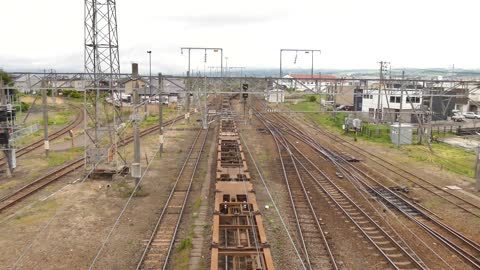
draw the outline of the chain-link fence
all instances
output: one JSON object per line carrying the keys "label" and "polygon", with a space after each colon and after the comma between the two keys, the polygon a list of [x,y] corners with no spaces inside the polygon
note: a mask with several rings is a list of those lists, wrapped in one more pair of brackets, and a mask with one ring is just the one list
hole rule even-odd
{"label": "chain-link fence", "polygon": [[38,131],[39,131],[39,126],[38,124],[34,124],[32,125],[16,131],[12,133],[11,140],[16,140],[28,135],[32,134]]}

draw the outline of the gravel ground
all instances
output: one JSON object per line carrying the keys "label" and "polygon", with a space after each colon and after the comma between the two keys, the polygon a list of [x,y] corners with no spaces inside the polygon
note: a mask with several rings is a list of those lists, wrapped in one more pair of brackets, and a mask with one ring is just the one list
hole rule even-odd
{"label": "gravel ground", "polygon": [[[11,247],[0,255],[0,268],[4,269],[9,267],[19,258],[19,269],[87,269],[124,205],[132,189],[133,183],[128,177],[112,181],[91,180],[66,186],[67,180],[58,182],[25,201],[11,211],[16,211],[49,195],[52,191],[64,187],[61,191],[34,205],[20,212],[15,216],[3,222],[0,228],[0,245]],[[138,260],[146,239],[164,200],[177,173],[178,164],[182,159],[191,139],[191,130],[169,131],[166,136],[165,153],[161,159],[154,160],[142,183],[142,190],[131,202],[95,265],[95,269],[132,269]],[[157,135],[152,135],[142,139],[144,150],[149,156],[156,148]],[[11,213],[2,213],[1,221]],[[80,174],[74,175],[69,179],[77,180]],[[24,256],[20,255],[25,251]]]}
{"label": "gravel ground", "polygon": [[[381,217],[385,221],[389,220],[402,235],[420,255],[425,254],[424,259],[432,269],[443,269],[447,267],[439,258],[433,255],[431,251],[425,245],[418,243],[420,238],[430,247],[434,249],[439,255],[450,264],[457,269],[470,269],[465,264],[449,251],[428,235],[417,226],[394,213],[389,213]],[[440,216],[444,222],[458,230],[478,242],[479,242],[478,226],[480,226],[479,219],[468,214],[449,203],[414,185],[409,185],[413,187],[409,195]],[[424,165],[409,159],[388,147],[384,147],[366,142],[357,142],[357,146],[364,148],[371,152],[382,155],[420,176],[441,186],[452,185],[457,185],[467,190],[471,189],[471,180],[456,176],[450,172],[440,171],[432,166]],[[387,177],[402,185],[408,185],[410,184],[393,173],[382,168],[371,160],[366,159],[355,165],[366,171],[376,179],[384,182]],[[330,147],[334,147],[339,152],[345,152],[358,157],[354,152],[339,144],[332,144],[332,140],[317,134],[316,138],[321,143]],[[342,187],[350,191],[358,201],[363,199],[358,196],[358,191],[352,189],[352,186],[345,181],[339,181]],[[330,176],[336,180],[335,171],[330,171]],[[462,196],[475,202],[475,199]],[[400,219],[405,226],[398,224]],[[385,209],[378,208],[377,210],[381,211]],[[410,230],[407,234],[407,226]],[[391,182],[386,185],[392,185]]]}

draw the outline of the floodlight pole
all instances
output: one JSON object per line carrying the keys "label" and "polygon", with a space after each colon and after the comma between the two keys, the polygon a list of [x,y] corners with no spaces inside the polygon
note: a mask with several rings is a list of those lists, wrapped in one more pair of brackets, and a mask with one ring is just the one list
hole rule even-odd
{"label": "floodlight pole", "polygon": [[164,144],[163,125],[163,102],[162,98],[163,90],[163,78],[162,73],[160,73],[158,74],[159,88],[159,153],[160,157],[162,156]]}
{"label": "floodlight pole", "polygon": [[[152,82],[151,65],[151,55],[152,51],[150,50],[146,52],[149,54],[149,99],[148,99],[149,101],[152,95]],[[147,104],[147,100],[145,100],[145,112],[146,116],[148,115]],[[146,91],[144,93],[146,96]]]}
{"label": "floodlight pole", "polygon": [[190,94],[191,90],[190,88],[191,84],[190,82],[191,62],[191,50],[203,50],[205,53],[205,58],[206,56],[206,52],[210,50],[214,51],[215,52],[220,51],[221,55],[220,59],[221,61],[221,77],[223,77],[223,48],[198,47],[181,47],[181,54],[183,54],[183,51],[186,50],[188,51],[188,61],[187,82],[187,91],[186,118],[188,122],[189,120],[190,108]]}
{"label": "floodlight pole", "polygon": [[[319,52],[317,53],[321,54],[321,50],[317,49],[280,49],[280,57],[279,78],[282,79],[283,72],[282,71],[282,54],[284,51],[303,52],[307,53],[311,53],[311,77],[313,80],[314,74],[314,52]],[[277,93],[277,102],[278,104],[279,95],[278,90]]]}
{"label": "floodlight pole", "polygon": [[314,60],[314,52],[319,52],[317,53],[321,54],[321,50],[317,49],[280,49],[280,73],[279,71],[281,79],[283,74],[282,71],[282,55],[283,51],[289,51],[300,52],[311,53],[311,77],[313,78]]}

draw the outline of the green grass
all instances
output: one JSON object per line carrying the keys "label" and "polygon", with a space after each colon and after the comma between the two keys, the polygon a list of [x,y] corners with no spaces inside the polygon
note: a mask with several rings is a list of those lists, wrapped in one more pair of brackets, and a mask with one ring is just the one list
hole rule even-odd
{"label": "green grass", "polygon": [[[159,124],[159,117],[158,112],[153,112],[155,113],[152,113],[145,119],[141,121],[140,126],[142,128],[153,126]],[[177,110],[164,106],[163,111],[163,118],[164,122],[170,118],[176,111]]]}
{"label": "green grass", "polygon": [[1,185],[0,186],[0,191],[5,190],[7,190],[16,186],[18,181],[14,180],[13,181],[7,182],[5,184],[5,182]]}
{"label": "green grass", "polygon": [[48,165],[50,167],[59,166],[78,157],[84,152],[84,148],[82,147],[75,147],[66,151],[58,152],[49,152],[49,155],[47,159]]}
{"label": "green grass", "polygon": [[313,113],[319,111],[319,102],[311,102],[303,101],[305,102],[300,102],[296,104],[288,104],[287,106],[294,111],[312,111],[312,113],[304,113],[305,118],[310,120],[330,130],[342,131],[342,127],[344,120],[348,115],[348,113],[342,112],[334,114],[333,112]]}
{"label": "green grass", "polygon": [[[64,111],[63,111],[53,114],[49,114],[48,117],[48,125],[51,126],[57,126],[66,125],[69,121],[72,115],[72,112],[68,110]],[[40,126],[41,125],[43,125],[43,119],[39,121]]]}
{"label": "green grass", "polygon": [[190,254],[192,247],[192,238],[193,236],[191,232],[190,232],[188,236],[184,239],[181,240],[177,247],[177,254],[176,258],[175,269],[185,270],[188,269],[189,260]]}
{"label": "green grass", "polygon": [[18,225],[23,224],[21,225],[36,223],[45,220],[51,216],[61,204],[61,201],[52,199],[48,199],[37,204],[32,208],[20,213],[16,215],[12,221],[13,225]]}
{"label": "green grass", "polygon": [[[443,143],[435,142],[431,144],[433,152],[433,154],[426,145],[419,145],[415,144],[402,146],[398,150],[403,152],[413,159],[436,166],[440,169],[449,171],[458,174],[470,177],[474,177],[475,152]],[[358,135],[358,140],[366,141],[392,148],[395,146],[391,143],[390,133],[390,129],[388,125],[381,125],[377,126],[369,123],[364,123],[361,131]],[[305,113],[304,117],[308,120],[312,121],[328,130],[343,133],[343,136],[354,137],[354,133],[345,134],[342,128],[345,119],[349,113],[337,113],[337,117],[336,122],[333,113],[325,112],[327,113]],[[296,104],[286,104],[289,108],[295,111],[318,111],[318,102],[308,102],[304,101]],[[436,135],[437,131],[433,131],[434,137],[444,137],[443,132]],[[416,131],[414,131],[414,139],[413,143],[416,143],[415,138]],[[446,133],[445,136],[453,136],[452,134]]]}
{"label": "green grass", "polygon": [[[130,182],[126,180],[122,180],[112,184],[112,190],[116,192],[120,198],[126,198],[130,197],[134,189],[135,188],[134,183],[128,183]],[[136,191],[133,196],[134,197],[144,197],[149,195],[150,194],[140,187],[136,190]]]}
{"label": "green grass", "polygon": [[199,210],[199,209],[201,205],[202,200],[201,197],[200,197],[196,198],[196,199],[193,205],[193,210],[195,211]]}
{"label": "green grass", "polygon": [[407,153],[409,157],[411,157],[419,161],[425,162],[437,166],[441,169],[444,169],[464,176],[474,177],[475,153],[462,148],[456,147],[443,143],[431,143],[433,153],[430,152],[427,146],[421,145],[410,145],[402,146],[401,150]]}
{"label": "green grass", "polygon": [[32,142],[36,141],[41,138],[43,137],[43,130],[39,130],[36,132],[31,134],[16,140],[15,141],[15,146],[20,146],[25,145]]}

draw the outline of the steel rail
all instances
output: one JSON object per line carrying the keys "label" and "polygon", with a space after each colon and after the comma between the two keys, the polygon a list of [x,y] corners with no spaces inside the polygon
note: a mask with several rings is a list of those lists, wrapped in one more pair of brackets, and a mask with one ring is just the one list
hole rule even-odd
{"label": "steel rail", "polygon": [[[348,201],[349,205],[355,207],[370,223],[376,227],[378,231],[382,233],[396,249],[401,251],[408,260],[420,269],[426,269],[426,266],[422,265],[423,263],[413,251],[410,253],[406,250],[383,229],[365,212],[343,191],[325,174],[312,162],[292,143],[288,141],[288,144],[299,154],[292,156],[312,179],[324,192],[342,211],[356,226],[394,268],[398,269],[406,263],[404,262],[397,262],[393,261],[395,254],[387,254],[379,245],[357,221],[358,217],[353,217],[331,193],[324,185],[328,184],[330,189],[335,189],[336,194],[341,194],[343,199]],[[312,171],[317,171],[324,180],[329,181],[321,183],[319,179],[313,175]],[[304,162],[302,163],[298,158],[301,157],[308,161],[312,167],[307,168]],[[413,258],[414,254],[418,259]]]}
{"label": "steel rail", "polygon": [[189,196],[194,176],[195,176],[200,159],[202,153],[208,136],[208,129],[206,130],[200,129],[195,138],[177,177],[173,187],[165,203],[161,213],[157,221],[150,237],[138,263],[136,269],[138,270],[142,268],[151,249],[151,246],[156,237],[161,224],[167,212],[167,210],[176,192],[180,192],[177,188],[187,167],[189,166],[189,161],[202,134],[204,135],[203,141],[201,139],[200,149],[193,165],[191,177],[184,180],[188,180],[188,185],[186,189],[181,191],[185,193],[178,216],[176,221],[171,239],[167,248],[163,263],[160,261],[162,269],[166,269],[168,261],[179,226],[187,200]]}
{"label": "steel rail", "polygon": [[83,166],[83,158],[81,158],[73,161],[41,177],[11,193],[1,198],[0,199],[0,213],[6,209],[12,206],[21,200],[39,190],[49,184],[71,172]]}
{"label": "steel rail", "polygon": [[[391,203],[388,203],[393,206],[413,222],[426,231],[464,259],[467,263],[476,268],[480,269],[480,245],[469,239],[462,234],[435,218],[429,215],[404,198],[393,192],[385,186],[355,166],[346,161],[343,157],[339,156],[331,150],[321,146],[311,138],[282,117],[282,124],[290,126],[303,133],[294,135],[298,140],[303,140],[307,143],[319,153],[330,159],[336,166],[340,168],[345,175],[350,175],[354,177],[349,169],[352,169],[372,181],[377,185],[381,187],[392,196],[396,199],[406,204],[413,209],[426,217],[426,220],[422,221],[408,213],[406,211]],[[469,247],[470,251],[466,251],[465,249],[454,243],[447,237],[439,233],[427,225],[425,221],[431,221],[431,223],[450,235],[463,244]],[[362,183],[363,186],[367,188],[386,201],[389,202],[388,198],[363,180],[357,177],[356,180]],[[349,168],[337,162],[334,158],[342,159]]]}
{"label": "steel rail", "polygon": [[[405,254],[415,265],[421,269],[427,269],[420,260],[412,257],[414,255],[419,258],[413,251],[409,252],[399,244],[399,241],[394,240],[392,236],[388,233],[376,222],[355,202],[317,166],[302,152],[292,143],[292,142],[288,141],[289,145],[299,154],[294,156],[297,161],[305,171],[311,178],[324,192],[342,211],[372,243],[386,258],[394,264],[393,266],[399,268],[398,263],[393,261],[393,258],[390,258],[391,254],[387,254],[369,234],[369,232],[357,221],[358,217],[352,216],[346,208],[332,193],[332,187],[337,194],[341,194],[344,199],[348,201],[350,205],[351,205],[374,225],[375,225],[376,229],[386,236],[389,241],[397,248]],[[314,171],[318,172],[317,176],[314,175]],[[319,178],[326,180],[322,182]]]}
{"label": "steel rail", "polygon": [[[480,217],[480,214],[474,212],[470,209],[467,208],[467,206],[479,211],[480,211],[480,206],[450,191],[444,189],[440,186],[425,179],[395,164],[394,163],[365,150],[338,136],[335,136],[329,132],[313,125],[309,124],[311,128],[333,140],[340,143],[355,152],[371,160],[380,166],[389,170],[396,175],[409,182],[416,184],[428,192],[436,196],[445,200],[473,216]],[[437,191],[443,193],[447,196],[453,197],[454,199],[443,196],[437,193]],[[407,175],[420,181],[415,181],[405,175]],[[432,188],[425,186],[429,184]],[[460,203],[453,200],[457,199]],[[466,206],[460,205],[465,203]],[[390,169],[395,167],[395,170]]]}
{"label": "steel rail", "polygon": [[[454,252],[464,259],[467,263],[480,270],[480,245],[469,239],[465,236],[437,219],[427,214],[413,204],[403,198],[360,170],[347,162],[350,166],[336,165],[341,168],[344,175],[350,175],[360,182],[360,184],[372,192],[377,196],[383,199],[413,222],[444,244]],[[392,203],[390,199],[384,194],[380,192],[363,179],[353,176],[349,168],[354,170],[355,172],[360,173],[371,181],[382,188],[386,192],[395,199],[400,201],[421,214],[420,216],[415,216],[400,207],[396,204]],[[460,241],[464,246],[468,247],[469,251],[452,241]],[[439,233],[438,229],[443,230],[443,234]],[[432,226],[437,226],[437,230],[433,229]],[[449,233],[450,237],[444,236]],[[426,223],[431,223],[430,226]]]}
{"label": "steel rail", "polygon": [[283,157],[281,148],[283,147],[288,154],[287,155],[291,160],[292,164],[294,167],[297,175],[296,179],[297,179],[300,187],[303,194],[303,198],[307,203],[310,213],[315,221],[316,226],[324,244],[332,267],[334,269],[338,269],[338,267],[332,251],[328,242],[325,235],[324,231],[319,222],[319,219],[315,211],[312,203],[310,199],[307,191],[302,180],[302,178],[294,161],[294,157],[289,149],[285,144],[284,139],[280,134],[276,136],[276,132],[270,127],[262,116],[256,114],[257,117],[270,132],[272,135],[276,144],[282,166],[284,177],[293,211],[295,216],[297,228],[300,234],[301,242],[307,261],[308,266],[313,270],[310,260],[308,256],[308,252],[307,245],[303,236],[303,231],[298,217],[298,213],[295,200],[299,198],[294,198],[292,188],[292,183],[288,180],[289,178],[286,171],[285,164],[286,163]]}
{"label": "steel rail", "polygon": [[[19,201],[41,189],[51,183],[81,167],[83,163],[85,158],[83,157],[75,160],[40,177],[28,184],[16,190],[15,191],[0,198],[0,213],[19,202]],[[144,136],[159,130],[159,125],[151,127],[142,131],[140,136]],[[184,119],[182,115],[173,119],[169,120],[164,123],[164,126],[167,126],[174,122]],[[125,145],[133,141],[133,135],[124,140],[121,145]]]}
{"label": "steel rail", "polygon": [[[82,123],[84,119],[84,114],[80,111],[76,116],[76,118],[64,127],[61,129],[54,132],[49,135],[49,140],[53,140],[58,138],[65,134]],[[44,141],[45,140],[41,139],[20,148],[15,153],[17,158],[29,153],[38,148],[44,145]],[[0,168],[8,163],[5,161],[5,157],[1,157],[0,160]],[[75,107],[80,110],[81,109],[76,106],[71,106]]]}
{"label": "steel rail", "polygon": [[[415,205],[406,200],[370,176],[354,166],[346,162],[347,166],[340,164],[336,164],[341,168],[343,175],[350,175],[356,179],[361,185],[369,190],[379,197],[383,199],[413,222],[444,244],[474,267],[480,269],[480,245],[469,239],[464,235],[435,218],[430,216],[424,212]],[[387,193],[396,200],[400,201],[422,215],[417,216],[413,215],[400,207],[396,204],[392,203],[392,199],[388,198],[387,195],[379,191],[369,184],[363,179],[352,174],[352,172],[349,168],[365,177],[379,186]],[[462,245],[468,247],[468,251],[452,241],[460,241]],[[439,229],[443,231],[443,235],[437,231]],[[437,227],[436,231],[432,226],[432,225]],[[444,236],[449,233],[450,237]],[[430,226],[426,224],[430,222]]]}

